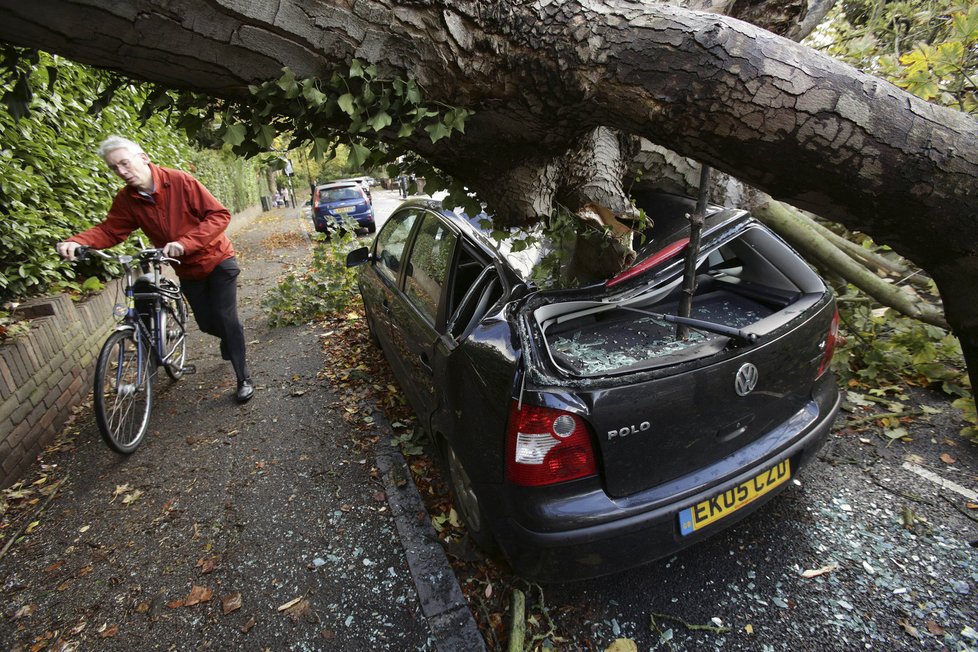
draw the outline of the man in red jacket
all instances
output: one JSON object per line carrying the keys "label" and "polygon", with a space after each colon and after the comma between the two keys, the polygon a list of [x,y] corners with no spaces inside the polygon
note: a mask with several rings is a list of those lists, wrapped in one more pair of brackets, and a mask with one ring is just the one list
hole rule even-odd
{"label": "man in red jacket", "polygon": [[222,358],[230,360],[238,380],[236,398],[241,403],[252,399],[254,388],[246,361],[244,332],[237,313],[236,296],[236,279],[240,272],[231,243],[224,232],[231,218],[228,210],[198,181],[187,173],[154,165],[140,146],[129,139],[113,136],[101,143],[98,152],[112,171],[127,183],[116,195],[105,221],[58,244],[58,254],[69,260],[75,260],[75,250],[82,245],[101,249],[121,243],[138,227],[165,255],[181,260],[175,269],[200,330],[220,338]]}

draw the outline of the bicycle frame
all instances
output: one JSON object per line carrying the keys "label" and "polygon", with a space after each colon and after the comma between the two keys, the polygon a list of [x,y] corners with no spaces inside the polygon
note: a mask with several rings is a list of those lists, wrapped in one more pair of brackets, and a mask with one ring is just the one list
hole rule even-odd
{"label": "bicycle frame", "polygon": [[[126,311],[115,330],[133,330],[138,340],[137,353],[140,381],[143,368],[143,355],[154,355],[158,363],[167,364],[167,353],[164,349],[165,344],[164,333],[167,327],[166,316],[162,303],[165,298],[178,299],[181,293],[180,289],[162,275],[162,261],[180,262],[164,258],[158,249],[145,249],[140,251],[138,258],[128,254],[115,257],[124,268],[125,282]],[[134,270],[138,267],[147,274],[153,272],[149,279],[154,289],[150,292],[136,292],[136,285],[139,279],[134,279]],[[148,327],[137,307],[138,301],[146,301],[151,303],[152,328]],[[89,250],[109,259],[109,256],[98,250]],[[180,337],[186,337],[185,325],[180,325],[183,330]],[[145,269],[147,265],[151,266],[149,270]]]}

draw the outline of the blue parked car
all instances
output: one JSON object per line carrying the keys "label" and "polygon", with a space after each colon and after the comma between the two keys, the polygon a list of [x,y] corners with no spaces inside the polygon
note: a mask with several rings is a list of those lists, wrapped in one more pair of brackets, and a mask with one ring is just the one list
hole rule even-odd
{"label": "blue parked car", "polygon": [[360,184],[354,181],[346,181],[323,184],[316,187],[313,196],[313,220],[316,231],[325,233],[344,228],[344,221],[348,218],[354,219],[358,227],[372,233],[376,231],[376,226],[373,209],[370,201]]}

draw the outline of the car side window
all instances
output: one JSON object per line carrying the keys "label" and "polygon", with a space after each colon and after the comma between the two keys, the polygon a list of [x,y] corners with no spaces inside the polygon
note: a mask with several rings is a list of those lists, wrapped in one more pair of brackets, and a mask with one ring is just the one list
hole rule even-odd
{"label": "car side window", "polygon": [[388,279],[391,283],[396,284],[401,267],[404,254],[404,249],[413,226],[418,216],[417,211],[405,210],[396,213],[390,217],[378,235],[376,241],[375,258],[377,262],[375,268],[380,275]]}
{"label": "car side window", "polygon": [[442,221],[432,214],[426,214],[417,234],[411,253],[405,287],[405,292],[408,300],[434,323],[437,317],[440,298],[447,279],[457,237]]}
{"label": "car side window", "polygon": [[488,308],[498,300],[502,294],[502,287],[494,266],[464,246],[458,256],[453,277],[447,314],[448,320],[446,332],[459,339],[473,323],[484,316]]}

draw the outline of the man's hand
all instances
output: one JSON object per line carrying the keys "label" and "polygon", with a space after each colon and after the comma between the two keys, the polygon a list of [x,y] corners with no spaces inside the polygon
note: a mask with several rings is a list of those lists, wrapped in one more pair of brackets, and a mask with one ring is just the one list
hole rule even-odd
{"label": "man's hand", "polygon": [[173,258],[178,258],[184,254],[185,250],[183,246],[177,242],[168,242],[163,248],[163,254],[168,257]]}
{"label": "man's hand", "polygon": [[74,261],[76,258],[75,254],[77,249],[81,246],[79,243],[71,241],[57,242],[56,250],[61,257],[69,261]]}

